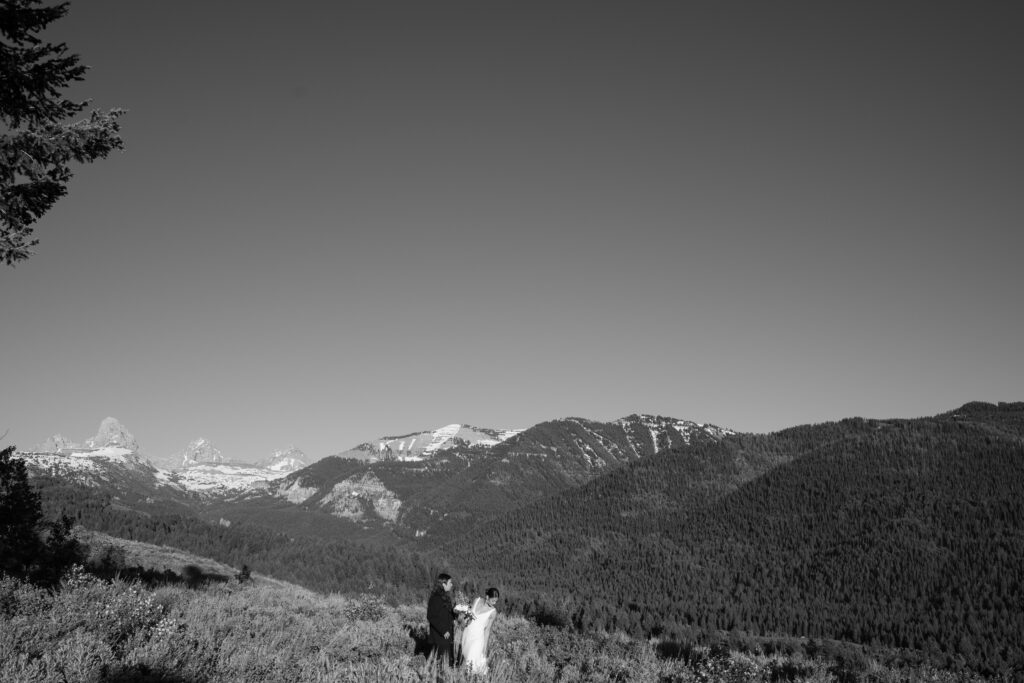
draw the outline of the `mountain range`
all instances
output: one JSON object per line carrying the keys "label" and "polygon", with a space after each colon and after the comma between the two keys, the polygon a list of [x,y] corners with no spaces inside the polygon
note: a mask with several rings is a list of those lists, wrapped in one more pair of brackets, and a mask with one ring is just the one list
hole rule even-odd
{"label": "mountain range", "polygon": [[116,418],[108,417],[102,421],[96,435],[78,444],[57,433],[32,449],[18,453],[33,471],[77,480],[88,485],[137,494],[145,493],[145,499],[157,496],[181,497],[195,494],[207,497],[231,496],[267,486],[269,482],[305,466],[305,455],[293,447],[272,452],[260,465],[227,461],[209,440],[202,438],[194,439],[177,457],[182,466],[174,469],[160,469],[141,454],[138,441]]}
{"label": "mountain range", "polygon": [[182,466],[171,471],[157,468],[138,455],[138,441],[115,418],[104,419],[97,435],[79,446],[58,435],[22,455],[33,470],[67,477],[81,471],[81,480],[97,487],[103,482],[119,496],[147,501],[198,502],[226,519],[259,520],[274,525],[273,518],[296,514],[280,501],[349,522],[348,535],[361,538],[368,531],[398,538],[420,538],[483,519],[592,479],[605,470],[654,453],[731,434],[729,429],[666,417],[634,415],[606,424],[573,417],[542,423],[528,429],[502,430],[451,424],[434,430],[382,437],[305,466],[305,455],[293,447],[275,452],[260,465],[227,461],[210,440],[196,438],[177,456]]}
{"label": "mountain range", "polygon": [[372,442],[365,442],[347,450],[336,454],[336,457],[374,461],[379,460],[421,460],[428,459],[441,450],[459,446],[493,446],[513,436],[523,430],[500,430],[476,427],[456,423],[444,426],[438,429],[411,433],[398,436],[383,436]]}
{"label": "mountain range", "polygon": [[[510,608],[545,623],[683,641],[725,633],[731,638],[828,638],[883,648],[895,657],[991,672],[1024,671],[1024,613],[1018,607],[1024,588],[1024,403],[969,403],[951,412],[914,420],[857,418],[749,435],[673,418],[633,415],[609,423],[564,417],[512,433],[459,426],[374,440],[302,468],[231,489],[199,491],[182,485],[181,472],[230,466],[212,461],[170,473],[154,468],[122,446],[100,443],[50,454],[24,453],[52,513],[75,513],[81,524],[104,532],[191,550],[321,590],[360,589],[367,581],[407,595],[421,589],[443,568],[476,585],[499,584]],[[98,469],[59,469],[56,459],[109,463]]]}
{"label": "mountain range", "polygon": [[[633,415],[607,424],[569,417],[513,432],[447,426],[436,432],[396,437],[400,440],[427,442],[423,450],[399,459],[391,454],[381,459],[329,457],[270,483],[268,494],[312,510],[351,520],[364,528],[384,526],[400,538],[420,538],[441,535],[590,480],[606,470],[674,446],[717,439],[732,432],[719,427],[663,417]],[[250,496],[249,505],[259,502]],[[443,437],[444,447],[436,446]]]}

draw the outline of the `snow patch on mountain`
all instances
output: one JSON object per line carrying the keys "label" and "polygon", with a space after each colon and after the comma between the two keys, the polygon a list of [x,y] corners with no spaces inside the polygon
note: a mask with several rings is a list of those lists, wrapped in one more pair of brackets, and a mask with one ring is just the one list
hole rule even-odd
{"label": "snow patch on mountain", "polygon": [[243,463],[225,463],[222,453],[208,439],[198,438],[191,442],[178,457],[185,469],[169,471],[157,468],[139,455],[139,445],[134,436],[115,418],[109,417],[102,421],[96,435],[78,444],[59,434],[54,435],[28,452],[19,453],[34,472],[74,480],[90,486],[108,485],[113,487],[138,486],[153,490],[167,487],[179,493],[187,491],[208,497],[235,496],[250,491],[267,488],[270,482],[306,466],[304,453],[293,447],[275,452],[264,467]]}
{"label": "snow patch on mountain", "polygon": [[730,429],[724,428],[711,424],[686,421],[677,421],[672,425],[674,429],[682,435],[686,443],[690,444],[695,434],[699,432],[712,437],[716,439],[720,439],[726,436],[735,434],[736,432]]}
{"label": "snow patch on mountain", "polygon": [[27,452],[40,453],[59,453],[63,451],[69,451],[82,446],[59,434],[47,438],[44,442],[35,446]]}
{"label": "snow patch on mountain", "polygon": [[25,461],[27,466],[34,471],[65,479],[73,477],[91,486],[97,486],[103,481],[95,476],[103,474],[108,470],[107,465],[111,462],[123,465],[133,465],[138,461],[127,459],[132,454],[125,449],[106,449],[96,453],[79,451],[71,454],[27,452],[20,452],[16,455]]}
{"label": "snow patch on mountain", "polygon": [[507,430],[502,430],[497,432],[495,438],[486,439],[481,439],[476,442],[476,445],[489,447],[494,446],[505,441],[525,431],[525,429],[509,429]]}
{"label": "snow patch on mountain", "polygon": [[[735,432],[715,425],[644,414],[636,414],[621,419],[616,422],[624,429],[631,445],[637,453],[651,452],[656,453],[674,446],[681,442],[686,445],[690,445],[700,436],[720,439]],[[649,447],[645,442],[649,439]]]}
{"label": "snow patch on mountain", "polygon": [[208,439],[201,437],[192,441],[181,454],[182,469],[172,472],[168,479],[188,490],[205,496],[234,496],[251,491],[267,489],[271,482],[306,466],[305,454],[293,446],[275,452],[261,464],[231,462],[225,459],[222,452]]}
{"label": "snow patch on mountain", "polygon": [[287,475],[288,471],[277,471],[250,465],[216,464],[212,465],[200,464],[174,471],[158,469],[129,449],[113,446],[92,449],[80,448],[73,451],[54,453],[22,452],[18,454],[35,473],[58,477],[95,487],[129,481],[155,488],[169,487],[179,492],[188,491],[205,496],[233,496],[250,491],[267,488],[269,482]]}
{"label": "snow patch on mountain", "polygon": [[337,457],[374,461],[379,460],[393,460],[404,461],[427,460],[437,456],[440,452],[459,446],[493,447],[523,431],[519,429],[498,430],[454,423],[434,430],[405,434],[398,436],[383,436],[371,442],[366,442],[348,450],[337,454]]}
{"label": "snow patch on mountain", "polygon": [[307,465],[301,460],[290,458],[276,460],[266,467],[271,471],[286,474],[301,469]]}
{"label": "snow patch on mountain", "polygon": [[452,441],[462,429],[462,424],[450,424],[436,430],[389,439],[385,438],[378,442],[376,451],[379,456],[385,459],[389,453],[392,459],[401,460],[422,460],[433,456],[437,451],[450,446]]}
{"label": "snow patch on mountain", "polygon": [[56,452],[19,452],[15,455],[24,461],[31,476],[43,475],[77,483],[91,487],[113,487],[117,489],[147,490],[151,491],[169,484],[158,479],[159,470],[131,449],[118,446],[105,446],[93,448],[81,446],[69,447],[65,444]]}
{"label": "snow patch on mountain", "polygon": [[270,481],[285,476],[288,472],[275,472],[262,467],[232,464],[197,464],[184,469],[169,473],[169,480],[190,491],[203,494],[234,495],[268,487]]}
{"label": "snow patch on mountain", "polygon": [[134,449],[132,449],[116,446],[104,446],[99,448],[89,449],[82,449],[69,454],[69,457],[78,458],[88,458],[92,460],[100,458],[110,461],[120,462],[126,464],[138,462],[139,459]]}
{"label": "snow patch on mountain", "polygon": [[423,456],[429,456],[441,448],[455,437],[462,428],[462,424],[451,424],[434,431],[431,440],[423,450]]}
{"label": "snow patch on mountain", "polygon": [[59,434],[54,435],[29,451],[18,453],[32,472],[77,481],[89,486],[100,486],[115,480],[152,481],[156,469],[138,455],[139,447],[137,441],[115,418],[107,417],[101,423],[96,435],[79,444]]}
{"label": "snow patch on mountain", "polygon": [[284,449],[277,450],[268,458],[262,464],[262,466],[274,472],[289,473],[301,469],[309,464],[306,457],[305,453],[294,446],[290,446]]}
{"label": "snow patch on mountain", "polygon": [[275,452],[261,465],[226,461],[220,450],[208,439],[200,437],[191,442],[182,453],[183,468],[170,474],[169,480],[190,491],[209,496],[234,496],[251,491],[267,489],[271,482],[306,466],[305,455],[293,446]]}

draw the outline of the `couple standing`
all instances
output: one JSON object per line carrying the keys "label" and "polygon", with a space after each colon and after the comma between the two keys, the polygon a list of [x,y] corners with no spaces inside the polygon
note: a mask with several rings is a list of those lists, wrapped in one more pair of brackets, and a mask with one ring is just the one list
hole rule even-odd
{"label": "couple standing", "polygon": [[488,588],[484,598],[477,597],[471,605],[460,604],[453,605],[451,594],[453,583],[451,576],[441,572],[428,601],[427,610],[431,656],[440,662],[446,661],[450,667],[455,665],[454,638],[455,617],[462,614],[471,620],[463,628],[461,640],[461,657],[464,664],[474,673],[488,673],[487,648],[491,627],[497,612],[495,607],[500,593],[496,588]]}

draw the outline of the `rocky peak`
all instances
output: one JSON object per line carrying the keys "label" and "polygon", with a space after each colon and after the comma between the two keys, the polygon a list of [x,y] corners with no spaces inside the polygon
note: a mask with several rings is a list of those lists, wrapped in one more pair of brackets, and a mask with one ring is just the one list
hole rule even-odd
{"label": "rocky peak", "polygon": [[85,444],[87,448],[95,448],[116,447],[136,452],[140,449],[134,436],[126,430],[124,426],[116,419],[112,417],[107,417],[101,423],[97,435],[87,440]]}
{"label": "rocky peak", "polygon": [[268,469],[279,472],[289,472],[297,470],[307,466],[308,464],[305,453],[293,446],[289,446],[284,449],[277,450],[261,464]]}
{"label": "rocky peak", "polygon": [[33,447],[32,451],[39,453],[57,453],[81,447],[78,444],[73,442],[60,434],[56,434],[46,439],[44,442]]}
{"label": "rocky peak", "polygon": [[220,450],[215,447],[210,441],[202,437],[192,440],[182,453],[182,465],[185,467],[204,464],[220,464],[225,462]]}

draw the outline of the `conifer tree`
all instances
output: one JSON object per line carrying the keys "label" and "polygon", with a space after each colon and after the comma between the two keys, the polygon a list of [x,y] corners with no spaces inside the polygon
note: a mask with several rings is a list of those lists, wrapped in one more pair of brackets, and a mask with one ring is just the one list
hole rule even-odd
{"label": "conifer tree", "polygon": [[18,576],[25,576],[34,559],[40,555],[42,546],[38,531],[42,518],[39,494],[29,485],[24,461],[13,457],[14,447],[9,447],[0,452],[0,572],[5,572]]}
{"label": "conifer tree", "polygon": [[14,446],[0,451],[0,574],[5,573],[45,585],[55,585],[63,572],[73,564],[83,562],[84,550],[71,533],[72,521],[67,516],[55,522],[44,521],[39,493],[29,483],[24,461],[14,457]]}
{"label": "conifer tree", "polygon": [[33,225],[65,194],[72,175],[70,164],[91,162],[123,147],[117,120],[123,110],[92,111],[87,119],[71,122],[67,121],[82,112],[89,103],[69,101],[61,92],[73,82],[83,80],[87,67],[79,63],[79,56],[69,53],[67,45],[44,42],[38,35],[50,24],[67,13],[70,4],[66,2],[50,7],[40,6],[40,0],[3,0],[0,4],[0,166],[0,259],[9,266],[29,257],[38,240],[32,239]]}

